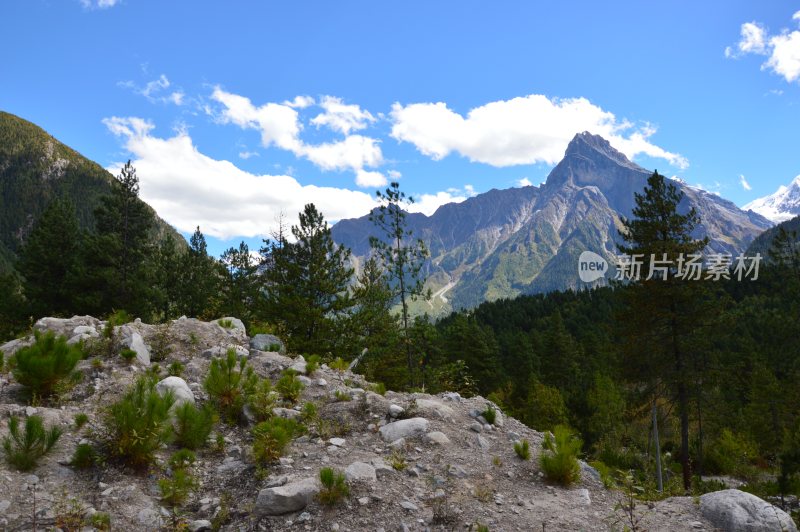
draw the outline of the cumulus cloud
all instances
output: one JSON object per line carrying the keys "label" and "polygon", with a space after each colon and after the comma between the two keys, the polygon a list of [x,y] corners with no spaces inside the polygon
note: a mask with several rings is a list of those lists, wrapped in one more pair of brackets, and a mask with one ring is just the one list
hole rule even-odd
{"label": "cumulus cloud", "polygon": [[531,186],[534,184],[526,177],[524,177],[520,179],[516,182],[516,186],[521,187]]}
{"label": "cumulus cloud", "polygon": [[368,188],[379,188],[388,184],[387,178],[381,173],[377,171],[369,171],[361,169],[356,173],[356,184],[361,187]]}
{"label": "cumulus cloud", "polygon": [[562,158],[567,145],[577,132],[588,131],[603,136],[629,157],[642,153],[665,160],[681,169],[688,166],[686,159],[651,143],[649,138],[656,130],[648,124],[638,128],[595,105],[585,98],[551,99],[543,95],[534,94],[508,100],[491,102],[471,110],[464,116],[452,110],[443,102],[432,103],[394,104],[391,113],[393,124],[391,135],[399,141],[412,143],[420,152],[438,161],[454,151],[474,162],[480,162],[499,167],[538,163],[555,164]]}
{"label": "cumulus cloud", "polygon": [[[767,60],[761,66],[762,70],[769,70],[782,77],[788,82],[800,81],[800,30],[790,31],[786,28],[777,34],[771,35],[765,27],[755,22],[743,23],[740,30],[740,39],[735,47],[727,47],[725,51],[726,57],[737,58],[747,54],[754,54],[767,56]],[[800,22],[800,10],[791,17],[795,21]]]}
{"label": "cumulus cloud", "polygon": [[753,190],[751,186],[746,179],[744,175],[740,175],[739,178],[739,182],[743,189],[747,191]]}
{"label": "cumulus cloud", "polygon": [[148,82],[141,87],[132,81],[124,81],[116,83],[119,86],[131,90],[135,93],[143,96],[152,103],[171,103],[179,106],[184,104],[185,93],[179,89],[171,91],[168,90],[172,85],[166,75],[162,74],[156,79]]}
{"label": "cumulus cloud", "polygon": [[345,218],[359,217],[370,211],[376,204],[374,199],[367,193],[338,188],[303,185],[294,178],[286,175],[257,175],[244,171],[228,161],[214,159],[201,153],[185,130],[165,139],[153,134],[154,125],[146,120],[134,117],[110,117],[103,121],[109,130],[122,139],[125,149],[130,152],[140,180],[142,198],[155,208],[158,214],[181,231],[190,232],[198,225],[205,234],[224,239],[236,236],[253,237],[266,234],[273,229],[278,215],[283,212],[289,224],[298,224],[296,217],[306,203],[313,202],[330,222]]}
{"label": "cumulus cloud", "polygon": [[311,119],[311,123],[318,127],[323,126],[327,126],[332,130],[347,135],[352,131],[356,131],[366,128],[368,124],[376,121],[375,117],[367,111],[354,104],[344,104],[340,98],[329,96],[324,96],[319,103],[324,112]]}
{"label": "cumulus cloud", "polygon": [[383,157],[379,140],[351,132],[365,127],[376,119],[368,112],[361,110],[359,106],[345,104],[338,98],[324,96],[319,105],[324,111],[310,121],[318,127],[324,126],[345,135],[344,139],[316,144],[307,144],[300,137],[303,126],[298,110],[315,103],[310,97],[296,97],[292,102],[276,103],[270,102],[257,107],[246,97],[229,93],[216,86],[211,98],[224,106],[218,119],[224,123],[231,123],[245,129],[254,129],[260,131],[262,145],[266,147],[274,146],[291,152],[296,156],[305,158],[324,170],[352,170],[356,176],[356,184],[366,187],[379,186],[374,183],[385,183],[385,177],[378,178],[379,172],[371,170],[383,164]]}
{"label": "cumulus cloud", "polygon": [[409,212],[418,212],[430,216],[442,205],[450,203],[459,203],[464,201],[470,197],[477,195],[473,186],[468,184],[463,187],[463,189],[451,188],[445,191],[441,191],[434,194],[422,194],[414,197],[414,202],[405,206],[405,210]]}

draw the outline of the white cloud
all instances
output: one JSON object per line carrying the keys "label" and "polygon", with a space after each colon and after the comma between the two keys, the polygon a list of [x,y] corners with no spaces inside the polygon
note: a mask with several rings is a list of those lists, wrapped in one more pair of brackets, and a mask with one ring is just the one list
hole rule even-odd
{"label": "white cloud", "polygon": [[[785,29],[774,35],[770,35],[765,27],[756,22],[743,23],[740,31],[741,37],[735,48],[727,47],[725,51],[726,57],[737,58],[747,54],[755,54],[768,56],[767,60],[761,66],[762,70],[769,70],[781,76],[789,83],[800,80],[800,30],[789,31]],[[800,22],[800,10],[793,15],[792,19]]]}
{"label": "white cloud", "polygon": [[241,151],[243,152],[239,152],[238,156],[243,159],[247,160],[253,157],[258,157],[261,155],[257,152],[253,151]]}
{"label": "white cloud", "polygon": [[357,171],[356,178],[356,184],[361,187],[368,188],[379,188],[387,185],[389,180],[381,173],[377,171],[369,171],[361,169]]}
{"label": "white cloud", "polygon": [[432,194],[422,194],[418,196],[414,196],[414,203],[407,204],[404,208],[409,212],[419,212],[429,216],[433,214],[440,206],[450,203],[459,203],[464,201],[470,197],[477,195],[472,185],[465,185],[463,190],[452,188]]}
{"label": "white cloud", "polygon": [[[648,139],[656,130],[648,124],[636,129],[627,121],[618,121],[613,113],[604,110],[584,98],[551,99],[543,95],[534,94],[509,100],[491,102],[471,110],[465,117],[449,109],[445,103],[417,103],[404,106],[398,103],[393,104],[391,115],[393,121],[392,136],[397,140],[411,143],[422,153],[438,161],[454,151],[471,160],[499,167],[538,163],[555,164],[562,158],[567,145],[576,133],[587,131],[603,136],[629,157],[642,153],[669,161],[673,165],[684,169],[688,164],[685,158],[652,144]],[[626,137],[624,131],[631,131]]]}
{"label": "white cloud", "polygon": [[751,186],[746,179],[744,175],[740,175],[739,178],[739,182],[743,189],[747,191],[753,190]]}
{"label": "white cloud", "polygon": [[291,101],[284,101],[283,104],[295,108],[303,109],[315,104],[315,101],[313,97],[302,95],[298,95]]}
{"label": "white cloud", "polygon": [[398,180],[402,177],[402,173],[396,170],[389,170],[387,173],[388,177],[392,179],[393,180]]}
{"label": "white cloud", "polygon": [[143,96],[149,101],[153,103],[171,103],[179,106],[184,104],[185,93],[180,89],[170,92],[166,90],[172,85],[166,75],[162,74],[156,79],[148,82],[142,88],[132,81],[124,81],[116,83],[119,86],[131,90],[135,93]]}
{"label": "white cloud", "polygon": [[311,119],[311,123],[318,127],[323,126],[327,126],[332,130],[347,135],[352,131],[356,131],[366,128],[368,124],[376,121],[375,117],[367,111],[354,104],[344,104],[340,98],[329,96],[323,96],[319,104],[323,108],[324,112]]}
{"label": "white cloud", "polygon": [[314,103],[309,97],[296,97],[293,102],[269,103],[256,107],[248,98],[227,92],[216,86],[211,98],[223,105],[220,120],[227,123],[232,123],[242,128],[260,130],[262,145],[266,147],[274,146],[291,152],[297,156],[306,158],[323,170],[352,170],[356,175],[356,184],[367,187],[379,182],[376,176],[377,172],[366,169],[376,168],[384,163],[379,140],[361,135],[349,135],[350,131],[362,128],[376,119],[369,113],[361,110],[359,106],[342,104],[340,99],[326,96],[319,104],[325,111],[310,121],[317,126],[323,125],[345,134],[345,139],[317,144],[306,144],[300,137],[303,126],[297,109]]}
{"label": "white cloud", "polygon": [[105,9],[113,7],[121,2],[119,0],[80,0],[82,6],[86,9]]}
{"label": "white cloud", "polygon": [[112,117],[103,121],[110,131],[121,138],[126,149],[131,153],[141,183],[141,195],[163,218],[181,231],[190,232],[198,225],[205,234],[224,239],[236,236],[252,237],[269,233],[274,227],[277,216],[283,211],[290,224],[297,224],[296,217],[306,203],[313,202],[330,222],[342,219],[362,216],[377,204],[369,194],[345,189],[300,184],[295,178],[285,175],[257,175],[244,171],[228,161],[210,158],[199,151],[186,131],[178,131],[173,137],[161,138],[152,134],[153,124],[145,119]]}
{"label": "white cloud", "polygon": [[534,184],[526,177],[524,177],[520,179],[516,182],[516,186],[521,187],[531,186]]}

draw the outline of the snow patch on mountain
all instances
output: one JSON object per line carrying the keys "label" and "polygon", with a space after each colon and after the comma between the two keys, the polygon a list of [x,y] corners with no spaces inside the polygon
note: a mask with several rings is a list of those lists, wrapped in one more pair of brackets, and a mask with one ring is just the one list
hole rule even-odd
{"label": "snow patch on mountain", "polygon": [[743,206],[743,210],[751,210],[776,223],[779,223],[790,219],[800,214],[800,174],[794,178],[794,180],[787,186],[781,185],[775,193],[755,200]]}

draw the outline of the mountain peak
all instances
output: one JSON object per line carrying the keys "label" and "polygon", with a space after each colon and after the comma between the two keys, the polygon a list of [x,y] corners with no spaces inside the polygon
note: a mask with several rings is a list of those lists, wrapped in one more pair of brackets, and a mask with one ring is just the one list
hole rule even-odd
{"label": "mountain peak", "polygon": [[798,175],[788,185],[781,185],[775,193],[752,201],[744,206],[742,210],[751,210],[767,218],[776,224],[790,219],[800,214],[800,175]]}
{"label": "mountain peak", "polygon": [[614,161],[624,166],[632,166],[633,164],[624,154],[613,147],[608,140],[601,136],[586,131],[576,134],[569,144],[565,153],[565,158],[571,156],[579,156],[588,157],[594,159],[598,154]]}

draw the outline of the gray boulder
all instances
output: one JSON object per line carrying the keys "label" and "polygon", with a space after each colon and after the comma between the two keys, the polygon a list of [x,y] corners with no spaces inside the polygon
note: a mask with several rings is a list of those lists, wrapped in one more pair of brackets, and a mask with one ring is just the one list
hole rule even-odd
{"label": "gray boulder", "polygon": [[379,429],[382,439],[386,442],[393,442],[402,438],[404,439],[418,436],[427,432],[429,423],[427,419],[419,417],[406,419],[386,424]]}
{"label": "gray boulder", "polygon": [[354,462],[345,469],[345,476],[348,482],[354,482],[360,481],[364,482],[376,482],[376,470],[372,465],[362,462]]}
{"label": "gray boulder", "polygon": [[269,334],[257,334],[250,339],[250,348],[260,351],[275,352],[275,346],[277,346],[277,351],[281,354],[286,354],[286,348],[282,341],[276,336]]}
{"label": "gray boulder", "polygon": [[307,506],[319,491],[319,487],[316,478],[307,478],[302,480],[271,488],[262,489],[259,493],[256,502],[254,510],[256,514],[260,516],[273,515],[280,515],[301,510]]}
{"label": "gray boulder", "polygon": [[[224,317],[214,321],[215,323],[227,331],[230,335],[234,336],[239,339],[244,339],[246,336],[246,331],[245,327],[243,323],[240,319],[233,317]],[[230,327],[224,327],[222,324],[223,322],[230,325]]]}
{"label": "gray boulder", "polygon": [[185,403],[195,404],[195,397],[185,380],[176,376],[169,376],[157,383],[156,388],[157,392],[161,395],[165,395],[168,391],[172,391],[175,401],[174,406],[178,406]]}
{"label": "gray boulder", "polygon": [[797,532],[797,528],[790,516],[778,508],[754,495],[734,489],[729,489],[705,494],[700,497],[700,509],[703,516],[715,526],[726,532],[769,532],[773,531],[790,532]]}
{"label": "gray boulder", "polygon": [[123,345],[128,348],[136,352],[136,360],[141,364],[145,366],[150,366],[150,350],[146,345],[141,335],[137,332],[132,332],[129,336],[123,339]]}

